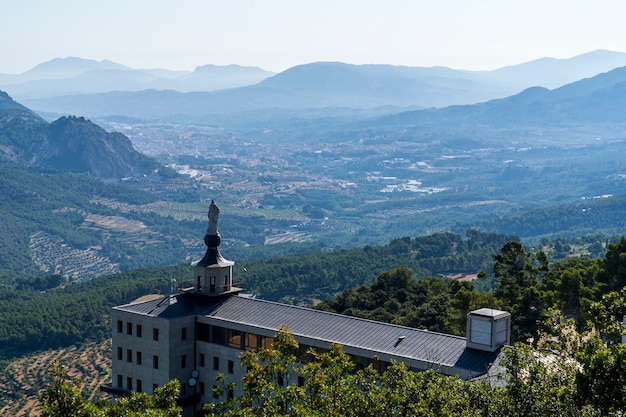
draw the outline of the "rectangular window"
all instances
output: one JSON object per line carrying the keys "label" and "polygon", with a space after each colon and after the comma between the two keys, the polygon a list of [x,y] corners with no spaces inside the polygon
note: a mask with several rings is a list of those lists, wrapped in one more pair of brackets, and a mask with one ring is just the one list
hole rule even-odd
{"label": "rectangular window", "polygon": [[132,335],[132,323],[128,322],[127,325],[127,333],[128,335]]}
{"label": "rectangular window", "polygon": [[118,333],[122,333],[123,331],[123,324],[122,320],[118,320],[117,323],[117,329]]}
{"label": "rectangular window", "polygon": [[196,328],[196,337],[198,341],[209,342],[211,341],[210,337],[211,333],[211,330],[210,325],[203,323],[197,323]]}
{"label": "rectangular window", "polygon": [[257,351],[260,346],[260,341],[261,337],[258,335],[246,332],[245,334],[244,332],[245,348],[246,350]]}
{"label": "rectangular window", "polygon": [[201,367],[205,367],[205,356],[202,352],[199,356],[199,366]]}
{"label": "rectangular window", "polygon": [[137,337],[142,337],[142,325],[138,324],[137,323],[136,329],[136,333]]}
{"label": "rectangular window", "polygon": [[242,348],[242,336],[241,331],[236,330],[232,329],[228,329],[228,346],[236,348]]}
{"label": "rectangular window", "polygon": [[132,379],[131,377],[127,377],[127,388],[128,390],[132,390]]}
{"label": "rectangular window", "polygon": [[117,359],[119,360],[123,360],[123,349],[122,347],[118,347],[117,350]]}
{"label": "rectangular window", "polygon": [[136,363],[139,365],[143,364],[142,363],[142,352],[138,351],[136,353]]}
{"label": "rectangular window", "polygon": [[127,349],[127,362],[132,362],[132,351],[131,349]]}
{"label": "rectangular window", "polygon": [[153,355],[153,367],[154,369],[158,369],[159,367],[159,359],[158,355]]}
{"label": "rectangular window", "polygon": [[267,349],[271,347],[274,341],[275,340],[271,337],[268,337],[262,336],[261,344],[261,348]]}
{"label": "rectangular window", "polygon": [[204,382],[199,382],[199,390],[201,395],[204,395],[205,393],[205,386]]}
{"label": "rectangular window", "polygon": [[185,383],[181,383],[180,390],[180,397],[185,397],[186,395],[186,385]]}
{"label": "rectangular window", "polygon": [[187,336],[187,328],[185,327],[181,329],[181,340],[186,340]]}
{"label": "rectangular window", "polygon": [[233,399],[234,397],[234,392],[233,388],[229,388],[228,391],[228,399]]}
{"label": "rectangular window", "polygon": [[214,356],[213,359],[213,370],[218,371],[219,371],[220,366],[219,365],[219,357]]}
{"label": "rectangular window", "polygon": [[226,329],[222,327],[218,326],[211,326],[211,341],[212,343],[224,345],[226,341]]}
{"label": "rectangular window", "polygon": [[228,360],[228,372],[229,374],[233,374],[234,372],[234,361],[230,360]]}
{"label": "rectangular window", "polygon": [[117,375],[117,386],[120,388],[124,387],[123,386],[123,376],[121,375]]}
{"label": "rectangular window", "polygon": [[136,391],[138,392],[142,392],[142,382],[141,380],[137,380],[136,383]]}
{"label": "rectangular window", "polygon": [[187,356],[188,355],[183,354],[181,357],[181,368],[186,368]]}
{"label": "rectangular window", "polygon": [[159,339],[159,329],[157,328],[153,328],[153,339],[154,341],[158,341]]}

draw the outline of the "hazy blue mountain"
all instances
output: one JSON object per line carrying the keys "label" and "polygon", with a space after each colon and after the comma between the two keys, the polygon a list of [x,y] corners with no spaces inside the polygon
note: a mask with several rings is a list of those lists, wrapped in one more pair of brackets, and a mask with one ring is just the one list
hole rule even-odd
{"label": "hazy blue mountain", "polygon": [[[145,70],[124,70],[88,71],[66,80],[56,80],[56,86],[51,83],[48,91],[53,90],[57,96],[43,97],[46,90],[45,81],[11,86],[12,91],[21,89],[25,96],[21,101],[40,112],[59,114],[80,114],[93,118],[115,115],[149,119],[162,119],[197,122],[218,120],[245,112],[244,120],[248,123],[255,119],[248,112],[264,112],[271,109],[277,113],[309,109],[324,109],[331,116],[334,108],[381,109],[381,114],[389,114],[389,107],[404,108],[427,108],[486,102],[493,99],[507,97],[534,86],[558,86],[613,69],[620,64],[626,65],[626,54],[607,51],[595,51],[569,59],[546,58],[492,71],[466,71],[440,67],[409,67],[386,65],[354,65],[337,62],[320,62],[297,66],[272,76],[258,68],[233,66],[219,67],[210,65],[197,68],[193,73],[179,75],[174,79],[162,77],[163,73]],[[196,86],[206,90],[238,83],[252,82],[254,77],[261,81],[254,85],[209,92],[189,92]],[[103,94],[75,94],[76,90],[87,88],[91,83],[99,85]],[[101,73],[116,74],[116,79],[107,78]],[[60,95],[62,90],[68,91],[67,95]]]}
{"label": "hazy blue mountain", "polygon": [[610,131],[619,132],[624,124],[623,109],[626,104],[626,67],[620,67],[608,72],[551,90],[541,87],[532,87],[510,97],[489,101],[475,105],[451,106],[447,108],[405,112],[368,122],[369,126],[401,127],[406,128],[410,126],[415,128],[435,130],[451,129],[466,130],[472,127],[499,129],[505,128],[512,129],[519,128],[524,129],[541,127],[566,128],[585,126],[591,126],[604,132]]}
{"label": "hazy blue mountain", "polygon": [[221,66],[209,65],[197,67],[195,71],[174,71],[162,69],[134,69],[109,61],[97,61],[70,57],[72,58],[58,58],[38,65],[32,69],[21,74],[0,74],[0,88],[5,89],[18,99],[50,97],[77,94],[87,94],[114,91],[139,91],[148,89],[190,91],[211,91],[255,84],[274,74],[255,67],[245,67],[234,65]]}
{"label": "hazy blue mountain", "polygon": [[[179,78],[172,84],[170,88],[176,90],[185,92],[200,91],[211,91],[229,88],[233,88],[257,84],[263,80],[275,74],[257,67],[253,67],[234,65],[219,66],[210,64],[209,65],[199,66],[194,71]],[[151,88],[158,88],[154,86]]]}
{"label": "hazy blue mountain", "polygon": [[486,72],[485,77],[493,82],[505,84],[509,84],[516,89],[520,90],[530,86],[540,86],[552,89],[620,67],[626,66],[626,53],[603,50],[597,50],[566,59],[559,59],[546,57],[517,65],[509,66]]}
{"label": "hazy blue mountain", "polygon": [[45,79],[66,78],[78,75],[87,71],[96,70],[120,70],[129,69],[129,67],[106,60],[99,61],[74,57],[69,57],[65,58],[55,58],[49,61],[37,65],[30,70],[18,75],[20,80],[27,81],[25,80]]}

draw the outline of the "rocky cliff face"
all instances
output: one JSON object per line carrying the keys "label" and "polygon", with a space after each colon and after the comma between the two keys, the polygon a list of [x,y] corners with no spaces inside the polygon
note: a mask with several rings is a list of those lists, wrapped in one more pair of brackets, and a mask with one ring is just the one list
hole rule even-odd
{"label": "rocky cliff face", "polygon": [[54,167],[63,170],[88,173],[98,178],[115,179],[131,176],[144,175],[159,169],[160,165],[154,160],[136,151],[127,137],[120,133],[110,133],[83,117],[62,117],[52,123],[48,123],[29,109],[14,101],[4,92],[0,91],[0,160]]}
{"label": "rocky cliff face", "polygon": [[40,151],[37,156],[38,163],[60,169],[88,173],[101,178],[119,178],[146,174],[159,167],[156,162],[136,151],[127,137],[120,133],[111,133],[107,132],[99,126],[81,117],[60,117],[48,126],[47,143]]}

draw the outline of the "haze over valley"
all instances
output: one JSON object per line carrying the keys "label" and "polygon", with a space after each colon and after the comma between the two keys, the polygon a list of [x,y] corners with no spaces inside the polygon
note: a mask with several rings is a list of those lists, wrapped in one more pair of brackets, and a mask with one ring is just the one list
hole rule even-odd
{"label": "haze over valley", "polygon": [[[5,181],[25,170],[53,169],[85,174],[108,181],[100,191],[66,202],[63,195],[77,190],[58,191],[52,217],[65,226],[50,230],[33,217],[17,232],[33,266],[21,265],[25,271],[59,272],[83,279],[104,273],[143,266],[141,261],[158,252],[157,266],[189,261],[197,255],[200,241],[194,240],[203,220],[206,201],[214,198],[233,212],[225,221],[223,235],[240,258],[385,244],[396,238],[448,231],[463,233],[470,228],[515,235],[533,244],[544,238],[580,238],[589,234],[610,236],[622,234],[621,200],[626,178],[621,156],[625,150],[624,125],[619,105],[624,98],[626,54],[599,50],[567,59],[545,58],[497,70],[477,72],[447,69],[328,63],[304,64],[274,75],[255,68],[229,67],[200,67],[194,72],[231,87],[244,73],[263,78],[238,87],[202,92],[134,88],[124,92],[125,81],[111,91],[51,92],[94,76],[109,82],[85,83],[102,89],[114,81],[121,70],[130,75],[136,71],[108,61],[56,58],[22,74],[4,78],[0,88],[29,96],[21,104],[5,94],[3,124]],[[163,78],[190,80],[192,75],[153,70]],[[3,262],[9,269],[20,258],[7,253]],[[111,182],[129,191],[106,191]],[[168,250],[172,241],[178,242],[177,250]],[[560,213],[561,221],[553,222],[554,213]]]}

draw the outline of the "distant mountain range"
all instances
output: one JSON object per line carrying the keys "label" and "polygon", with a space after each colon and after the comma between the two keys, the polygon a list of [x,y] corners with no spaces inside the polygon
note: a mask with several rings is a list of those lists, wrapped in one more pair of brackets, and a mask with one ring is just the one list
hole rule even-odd
{"label": "distant mountain range", "polygon": [[0,74],[0,89],[9,91],[11,95],[19,100],[30,98],[52,97],[62,95],[99,93],[113,91],[140,91],[145,89],[188,91],[211,91],[254,84],[275,74],[256,67],[246,67],[235,65],[220,66],[212,65],[199,66],[193,72],[158,69],[134,69],[107,60],[97,61],[73,57],[54,59],[36,66],[30,70],[20,74]]}
{"label": "distant mountain range", "polygon": [[67,171],[87,173],[95,177],[109,179],[146,175],[164,169],[158,162],[136,151],[128,138],[120,133],[109,133],[100,127],[82,117],[62,117],[50,124],[24,106],[14,101],[6,92],[0,91],[0,161],[9,161],[14,163],[56,168]]}
{"label": "distant mountain range", "polygon": [[[223,67],[207,66],[198,68],[193,73],[177,76],[178,87],[171,85],[168,90],[153,88],[158,82],[132,83],[148,74],[155,79],[163,80],[165,75],[156,71],[133,70],[105,61],[97,64],[105,69],[95,69],[82,59],[73,67],[71,61],[61,61],[36,67],[23,77],[50,72],[65,77],[54,79],[32,79],[27,83],[10,85],[6,89],[27,106],[51,117],[67,114],[80,114],[93,119],[120,116],[142,119],[203,123],[213,125],[232,118],[234,125],[251,122],[255,117],[267,121],[269,116],[258,112],[271,111],[270,120],[280,113],[319,109],[327,116],[336,113],[336,109],[369,109],[384,115],[406,109],[437,108],[455,105],[478,103],[510,96],[531,87],[555,88],[626,65],[626,53],[599,50],[568,59],[547,58],[491,71],[469,71],[438,67],[427,68],[384,65],[353,65],[337,62],[320,62],[297,66],[275,75],[256,69],[233,66]],[[258,78],[251,85],[208,92],[209,87],[190,92],[181,87],[186,81],[191,86],[218,80],[220,73],[232,82],[236,78],[241,84],[252,75]],[[75,93],[79,90],[87,92],[88,86],[97,84],[101,94]],[[40,84],[29,93],[12,93],[27,85],[33,86]],[[53,95],[48,85],[57,85]],[[311,115],[298,115],[307,118]]]}
{"label": "distant mountain range", "polygon": [[442,129],[464,131],[481,126],[493,129],[540,128],[582,128],[587,132],[590,128],[599,129],[598,134],[619,134],[625,131],[626,122],[623,111],[626,104],[626,67],[620,67],[608,72],[574,82],[552,90],[540,87],[532,87],[512,96],[473,105],[453,106],[437,109],[410,111],[371,120],[367,124],[372,127],[397,129],[410,127],[429,131]]}

